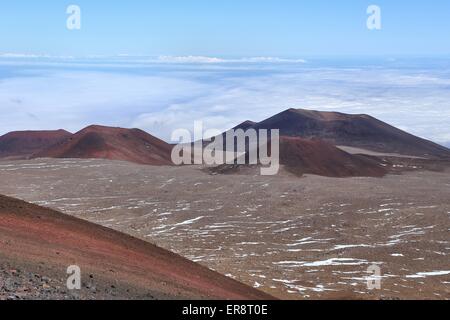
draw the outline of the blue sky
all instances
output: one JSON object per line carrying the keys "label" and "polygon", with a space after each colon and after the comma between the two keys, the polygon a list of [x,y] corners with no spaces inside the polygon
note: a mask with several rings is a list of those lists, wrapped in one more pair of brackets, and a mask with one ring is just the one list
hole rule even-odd
{"label": "blue sky", "polygon": [[[13,52],[61,55],[107,55],[122,54],[145,55],[203,55],[226,56],[292,56],[301,57],[325,55],[435,55],[450,54],[450,0],[423,1],[391,0],[232,0],[131,0],[127,1],[85,0],[64,1],[44,0],[36,1],[16,0],[2,2],[0,12],[0,52]],[[78,4],[82,11],[82,30],[69,32],[66,28],[66,9],[69,4]],[[382,31],[369,31],[366,27],[366,8],[372,4],[380,5],[382,12]]]}

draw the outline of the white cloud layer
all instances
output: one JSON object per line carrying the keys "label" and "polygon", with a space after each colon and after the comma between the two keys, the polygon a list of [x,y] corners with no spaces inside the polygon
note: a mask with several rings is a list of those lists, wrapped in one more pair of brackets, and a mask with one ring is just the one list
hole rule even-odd
{"label": "white cloud layer", "polygon": [[80,61],[93,60],[98,60],[95,62],[108,61],[133,63],[156,63],[179,64],[211,64],[234,63],[306,63],[307,61],[303,59],[291,59],[275,57],[257,57],[235,58],[224,58],[204,56],[171,56],[163,55],[155,57],[149,56],[136,56],[125,54],[121,54],[113,56],[90,55],[85,57],[63,56],[54,56],[46,54],[14,53],[0,53],[0,58],[22,60],[51,59],[55,62],[68,62],[76,60]]}
{"label": "white cloud layer", "polygon": [[[121,68],[112,68],[111,64],[100,66],[54,66],[34,64],[14,65],[0,62],[0,134],[13,130],[66,128],[74,132],[92,123],[128,127],[139,127],[168,141],[174,129],[183,128],[192,129],[194,121],[202,120],[208,128],[225,130],[247,119],[259,121],[288,108],[300,108],[358,113],[367,113],[417,135],[442,143],[450,142],[450,70],[443,69],[368,67],[328,67],[301,63],[292,65],[287,61],[271,61],[264,58],[253,58],[253,62],[242,59],[226,64],[203,57],[187,57],[180,59],[171,57],[162,64],[133,68],[120,64]],[[184,63],[195,63],[186,67]]]}
{"label": "white cloud layer", "polygon": [[302,59],[287,59],[275,57],[254,57],[234,59],[228,59],[212,57],[198,56],[160,56],[155,59],[150,59],[147,61],[158,63],[156,62],[169,63],[184,63],[189,64],[196,63],[203,64],[207,63],[211,64],[218,63],[306,63],[306,60]]}

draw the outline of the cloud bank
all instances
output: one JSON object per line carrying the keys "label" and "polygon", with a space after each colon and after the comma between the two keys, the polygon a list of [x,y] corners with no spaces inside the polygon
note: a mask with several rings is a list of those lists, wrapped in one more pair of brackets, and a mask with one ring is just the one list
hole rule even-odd
{"label": "cloud bank", "polygon": [[179,128],[192,129],[194,121],[202,120],[207,128],[228,129],[245,120],[259,121],[288,108],[299,108],[369,114],[419,136],[444,144],[450,142],[450,70],[446,68],[407,66],[375,66],[310,63],[272,58],[246,58],[222,61],[206,57],[159,57],[160,63],[132,66],[138,60],[102,63],[82,61],[68,64],[41,62],[10,64],[11,58],[0,59],[0,134],[13,130],[66,128],[74,132],[92,123],[126,127],[138,127],[169,141],[172,131]]}

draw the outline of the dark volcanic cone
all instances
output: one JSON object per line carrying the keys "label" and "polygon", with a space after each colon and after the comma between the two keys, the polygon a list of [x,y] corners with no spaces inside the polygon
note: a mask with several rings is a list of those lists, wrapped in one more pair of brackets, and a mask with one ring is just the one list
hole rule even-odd
{"label": "dark volcanic cone", "polygon": [[450,158],[450,150],[442,146],[410,134],[374,118],[367,115],[352,115],[334,112],[323,112],[298,109],[290,109],[252,126],[252,128],[257,129],[279,129],[282,136],[300,137],[308,139],[320,139],[331,143],[337,146],[347,146],[366,149],[379,152],[392,153],[397,153],[405,155],[425,157],[444,158]]}

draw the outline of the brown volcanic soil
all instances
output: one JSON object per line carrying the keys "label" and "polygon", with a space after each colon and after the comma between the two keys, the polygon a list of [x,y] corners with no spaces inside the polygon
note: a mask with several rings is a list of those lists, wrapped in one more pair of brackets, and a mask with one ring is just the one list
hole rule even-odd
{"label": "brown volcanic soil", "polygon": [[419,138],[387,124],[368,115],[352,115],[334,112],[323,112],[298,109],[290,109],[252,126],[255,129],[280,129],[280,134],[284,136],[290,136],[321,139],[329,142],[335,145],[362,148],[380,152],[396,153],[415,156],[420,156],[440,158],[450,158],[450,150],[444,147],[429,141]]}
{"label": "brown volcanic soil", "polygon": [[34,155],[33,158],[83,158],[81,159],[95,158],[126,161],[142,164],[153,165],[172,165],[171,156],[172,146],[161,140],[139,129],[128,129],[99,126],[94,125],[86,128],[80,131],[64,141]]}
{"label": "brown volcanic soil", "polygon": [[7,159],[26,159],[32,156],[33,154],[51,146],[65,139],[69,138],[72,134],[64,130],[58,130],[54,131],[23,131],[11,132],[0,137],[0,158]]}
{"label": "brown volcanic soil", "polygon": [[[46,208],[40,207],[0,195],[0,298],[11,298],[55,299],[62,298],[100,299],[121,298],[173,299],[185,298],[192,299],[270,299],[270,296],[187,260],[177,255],[135,238]],[[80,265],[83,278],[83,290],[69,293],[65,288],[66,270],[69,265]]]}
{"label": "brown volcanic soil", "polygon": [[[388,173],[387,167],[388,163],[383,163],[386,167],[380,165],[384,161],[379,158],[348,153],[327,142],[319,140],[312,140],[295,137],[280,137],[280,163],[284,169],[299,176],[307,174],[311,174],[329,177],[336,177],[340,178],[347,177],[382,177]],[[227,164],[207,169],[211,172],[222,174],[232,174],[245,171],[254,166],[242,165],[228,165]]]}

